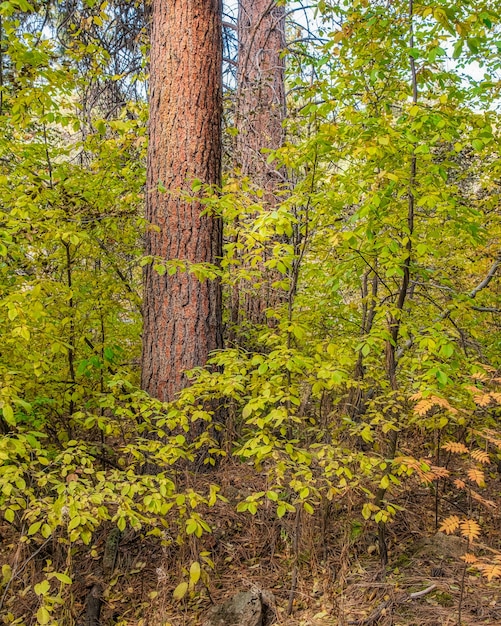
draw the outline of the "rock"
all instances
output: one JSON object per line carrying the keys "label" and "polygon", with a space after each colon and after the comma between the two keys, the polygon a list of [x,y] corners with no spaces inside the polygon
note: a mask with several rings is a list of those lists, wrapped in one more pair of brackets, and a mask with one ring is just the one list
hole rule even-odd
{"label": "rock", "polygon": [[256,591],[238,593],[223,604],[214,607],[210,610],[206,619],[203,623],[203,626],[263,626],[264,608],[260,593]]}
{"label": "rock", "polygon": [[442,532],[437,532],[434,536],[423,539],[415,546],[415,555],[420,556],[443,558],[452,558],[457,559],[463,555],[466,551],[467,545],[466,541],[459,537],[452,535],[447,535]]}

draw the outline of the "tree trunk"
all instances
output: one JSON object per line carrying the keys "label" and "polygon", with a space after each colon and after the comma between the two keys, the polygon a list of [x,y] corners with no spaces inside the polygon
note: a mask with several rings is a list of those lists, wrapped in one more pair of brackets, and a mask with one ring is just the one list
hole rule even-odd
{"label": "tree trunk", "polygon": [[[153,0],[150,69],[150,138],[148,160],[146,216],[152,225],[146,236],[146,254],[165,261],[180,259],[193,263],[217,263],[221,256],[222,242],[221,221],[217,218],[201,214],[201,203],[182,199],[180,192],[190,190],[194,178],[208,184],[220,185],[222,94],[222,33],[221,0]],[[205,364],[210,352],[222,346],[220,282],[212,280],[200,281],[190,272],[160,275],[148,264],[144,274],[144,318],[142,368],[142,388],[160,400],[172,400],[187,383],[184,371]]]}
{"label": "tree trunk", "polygon": [[[285,6],[276,6],[274,0],[239,0],[238,29],[239,46],[237,79],[236,126],[238,132],[235,145],[234,163],[236,171],[249,178],[251,183],[265,192],[261,201],[271,208],[277,203],[277,191],[284,181],[284,172],[267,163],[267,150],[276,150],[282,146],[284,138],[283,122],[286,110],[284,77],[285,65],[282,55],[285,48]],[[241,312],[251,323],[266,323],[265,310],[285,299],[285,293],[272,288],[272,282],[284,278],[275,272],[267,271],[262,265],[263,279],[258,289],[250,290],[242,284],[236,286],[232,300],[232,320],[234,324],[239,324]]]}
{"label": "tree trunk", "polygon": [[258,185],[273,195],[282,179],[280,173],[271,165],[267,163],[267,153],[262,154],[263,149],[275,150],[282,146],[284,137],[282,123],[285,116],[285,90],[284,81],[285,63],[281,55],[285,48],[285,6],[278,6],[271,0],[239,0],[238,29],[239,50],[237,79],[238,83],[236,120],[238,133],[236,143],[236,164],[244,176],[248,176]]}

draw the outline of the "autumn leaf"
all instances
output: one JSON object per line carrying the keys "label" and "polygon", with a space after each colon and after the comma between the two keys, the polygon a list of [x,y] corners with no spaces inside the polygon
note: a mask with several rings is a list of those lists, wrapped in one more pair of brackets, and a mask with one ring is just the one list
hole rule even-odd
{"label": "autumn leaf", "polygon": [[490,458],[488,453],[483,450],[479,449],[474,450],[469,453],[474,460],[483,464],[489,464],[490,462]]}
{"label": "autumn leaf", "polygon": [[469,479],[474,482],[481,487],[485,487],[485,476],[483,471],[478,469],[473,468],[468,470],[467,474]]}
{"label": "autumn leaf", "polygon": [[473,520],[469,519],[461,522],[460,527],[462,536],[466,538],[470,541],[472,541],[480,536],[481,530],[479,524]]}
{"label": "autumn leaf", "polygon": [[175,589],[173,592],[173,596],[176,600],[180,600],[183,599],[186,594],[188,590],[188,583],[185,582],[181,582]]}
{"label": "autumn leaf", "polygon": [[479,406],[484,407],[488,406],[491,402],[492,400],[491,395],[490,393],[486,393],[484,394],[480,394],[474,395],[474,399],[475,403]]}
{"label": "autumn leaf", "polygon": [[449,452],[459,454],[464,453],[468,453],[469,451],[468,449],[463,443],[459,442],[448,442],[444,444],[443,443],[442,448]]}
{"label": "autumn leaf", "polygon": [[495,508],[496,504],[492,500],[488,500],[479,494],[479,493],[472,489],[470,489],[470,496],[481,504],[489,508]]}
{"label": "autumn leaf", "polygon": [[473,379],[483,381],[487,380],[487,375],[483,372],[476,372],[470,377]]}
{"label": "autumn leaf", "polygon": [[495,564],[478,564],[476,567],[481,571],[483,576],[486,577],[489,582],[494,578],[498,578],[501,577],[501,565]]}
{"label": "autumn leaf", "polygon": [[444,520],[439,528],[439,531],[444,532],[449,535],[456,531],[460,524],[460,520],[458,516],[453,515],[449,517]]}

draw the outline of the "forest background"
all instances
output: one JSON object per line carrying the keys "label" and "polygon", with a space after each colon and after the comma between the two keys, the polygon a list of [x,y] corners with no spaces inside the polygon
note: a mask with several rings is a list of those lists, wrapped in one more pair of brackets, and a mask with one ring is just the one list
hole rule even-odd
{"label": "forest background", "polygon": [[[0,267],[1,547],[0,618],[4,624],[196,624],[209,606],[242,587],[273,591],[269,620],[290,624],[497,624],[501,619],[496,578],[501,576],[499,505],[501,445],[500,209],[499,104],[500,2],[321,0],[308,6],[240,1],[246,24],[214,3],[172,3],[172,17],[160,21],[162,3],[82,0],[10,0],[0,3]],[[192,90],[167,68],[178,58],[184,28],[202,6],[211,13],[200,41],[215,53],[189,57],[207,69],[190,74]],[[211,175],[197,176],[177,144],[199,110],[206,115],[193,153]],[[190,229],[195,255],[164,253],[167,245],[179,250]],[[151,85],[170,84],[170,101],[146,96]]]}

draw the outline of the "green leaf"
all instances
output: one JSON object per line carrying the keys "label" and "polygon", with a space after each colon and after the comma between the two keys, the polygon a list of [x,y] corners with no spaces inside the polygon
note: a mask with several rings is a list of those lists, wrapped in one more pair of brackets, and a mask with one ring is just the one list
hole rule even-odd
{"label": "green leaf", "polygon": [[448,378],[446,374],[442,371],[441,370],[437,370],[435,375],[438,382],[442,385],[446,385],[448,382]]}
{"label": "green leaf", "polygon": [[3,414],[3,416],[6,422],[11,425],[15,425],[14,413],[11,405],[7,404],[4,404],[2,408]]}
{"label": "green leaf", "polygon": [[196,520],[192,518],[188,518],[186,522],[186,532],[188,535],[196,533],[198,526],[198,525]]}
{"label": "green leaf", "polygon": [[54,577],[61,582],[65,584],[70,585],[72,584],[72,579],[67,575],[63,573],[55,572]]}
{"label": "green leaf", "polygon": [[28,530],[27,535],[29,536],[33,535],[38,532],[42,524],[42,522],[35,522],[31,524]]}

